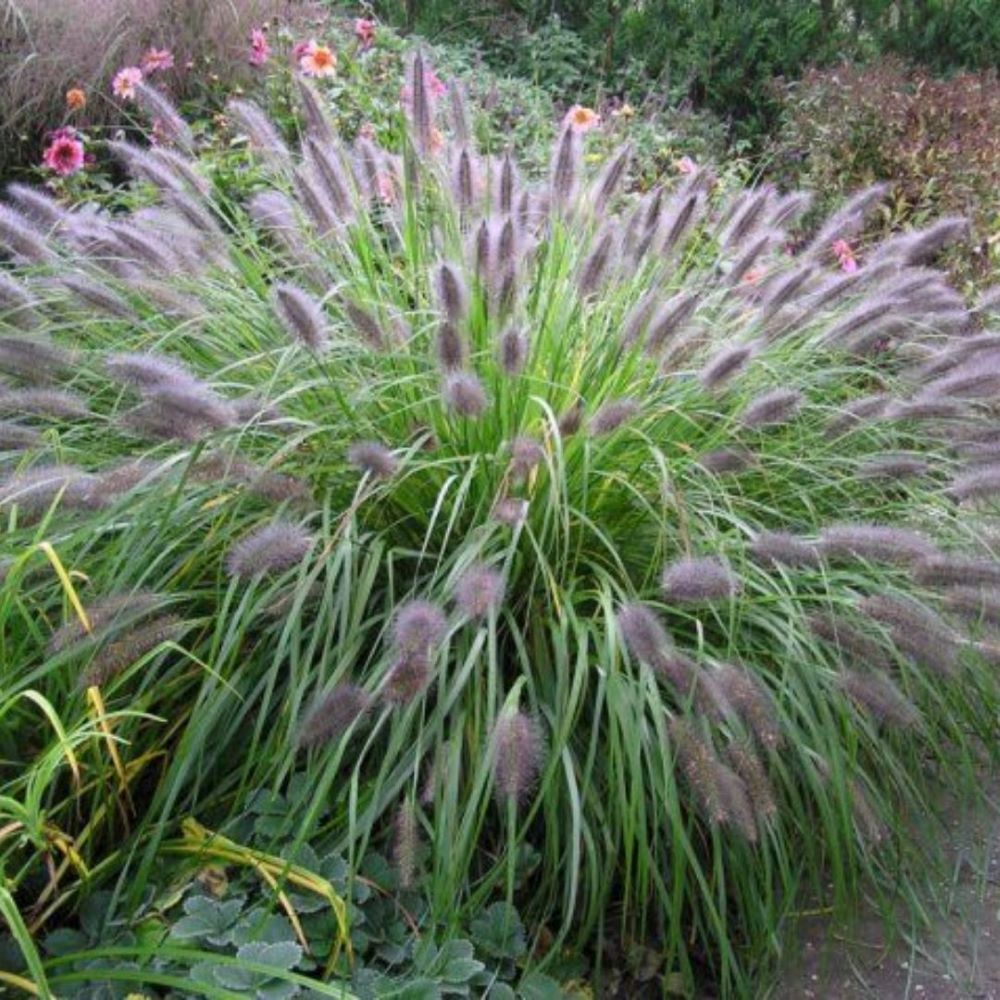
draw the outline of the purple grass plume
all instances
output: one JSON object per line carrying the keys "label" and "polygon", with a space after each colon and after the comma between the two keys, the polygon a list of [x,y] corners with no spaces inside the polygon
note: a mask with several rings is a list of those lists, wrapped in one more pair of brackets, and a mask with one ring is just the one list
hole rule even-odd
{"label": "purple grass plume", "polygon": [[447,320],[452,324],[459,325],[465,320],[468,311],[469,295],[465,282],[458,269],[454,264],[444,261],[434,269],[433,280],[435,291],[439,306]]}
{"label": "purple grass plume", "polygon": [[296,341],[314,353],[321,353],[326,347],[328,340],[328,324],[322,306],[304,290],[288,283],[279,283],[272,288],[271,299],[273,307],[288,334]]}
{"label": "purple grass plume", "polygon": [[876,524],[856,523],[827,526],[820,534],[820,548],[825,556],[837,558],[853,558],[893,564],[905,564],[933,555],[935,551],[933,544],[921,534],[912,530]]}
{"label": "purple grass plume", "polygon": [[669,723],[669,736],[688,787],[703,815],[712,826],[719,825],[735,828],[752,843],[757,839],[757,825],[744,783],[737,773],[722,763],[709,739],[697,731],[690,720],[675,716]]}
{"label": "purple grass plume", "polygon": [[474,374],[466,372],[456,372],[446,376],[443,384],[442,395],[447,407],[458,416],[474,419],[480,417],[488,407],[488,398],[480,380]]}
{"label": "purple grass plume", "polygon": [[84,689],[94,686],[104,686],[136,662],[167,643],[176,642],[184,633],[186,625],[177,615],[161,615],[128,630],[124,630],[111,641],[104,643],[79,677],[79,686]]}
{"label": "purple grass plume", "polygon": [[357,469],[375,479],[389,479],[398,471],[399,463],[393,452],[384,445],[376,441],[358,441],[349,446],[347,454],[348,461]]}
{"label": "purple grass plume", "polygon": [[532,791],[538,779],[546,754],[546,742],[542,728],[537,718],[520,711],[505,710],[496,721],[491,738],[491,755],[495,795],[502,805],[512,800],[517,805],[523,805]]}
{"label": "purple grass plume", "polygon": [[527,337],[523,330],[516,326],[509,326],[501,335],[498,353],[500,364],[506,374],[512,376],[520,374],[525,366],[528,353],[528,342]]}
{"label": "purple grass plume", "polygon": [[885,594],[864,597],[857,605],[860,611],[886,627],[893,642],[899,650],[917,663],[947,678],[954,677],[958,666],[959,644],[953,631],[937,614],[913,599]]}
{"label": "purple grass plume", "polygon": [[872,716],[878,723],[903,728],[915,726],[920,720],[919,712],[888,675],[882,672],[851,670],[843,670],[838,674],[837,682],[840,687],[862,711]]}
{"label": "purple grass plume", "polygon": [[749,551],[754,560],[766,566],[817,567],[821,564],[821,553],[815,543],[806,541],[790,533],[777,531],[761,531],[750,545]]}
{"label": "purple grass plume", "polygon": [[372,698],[367,692],[354,684],[343,682],[315,700],[306,714],[298,733],[296,742],[299,749],[309,749],[337,743],[342,737],[367,715],[372,706]]}
{"label": "purple grass plume", "polygon": [[50,654],[66,651],[78,644],[87,642],[94,638],[107,635],[111,632],[134,626],[159,610],[164,602],[163,596],[147,590],[138,590],[130,593],[112,594],[86,603],[85,611],[88,622],[88,627],[76,616],[54,631],[49,640],[47,648]]}
{"label": "purple grass plume", "polygon": [[416,874],[420,847],[419,828],[415,807],[408,801],[400,805],[394,818],[393,858],[400,888],[406,890],[413,889]]}
{"label": "purple grass plume", "polygon": [[601,405],[597,411],[590,418],[588,428],[591,435],[597,437],[609,435],[614,432],[633,419],[640,411],[639,405],[635,400],[627,398],[620,398],[607,401]]}
{"label": "purple grass plume", "polygon": [[763,747],[770,749],[778,748],[783,741],[778,714],[772,695],[762,681],[746,668],[730,664],[721,664],[716,668],[715,677],[726,699]]}
{"label": "purple grass plume", "polygon": [[728,566],[719,559],[712,557],[698,558],[683,558],[665,567],[660,585],[664,596],[668,602],[686,604],[702,604],[731,599],[741,591],[741,585]]}
{"label": "purple grass plume", "polygon": [[281,521],[275,521],[247,534],[232,546],[227,555],[227,569],[231,576],[238,577],[252,577],[283,572],[302,563],[313,547],[314,537],[301,526]]}
{"label": "purple grass plume", "polygon": [[455,584],[454,595],[456,605],[463,616],[470,619],[483,619],[498,611],[503,602],[505,594],[505,586],[502,573],[486,565],[477,563],[470,566],[462,573]]}
{"label": "purple grass plume", "polygon": [[921,559],[912,566],[911,572],[915,581],[924,587],[981,586],[1000,587],[1000,560],[954,554],[942,553]]}
{"label": "purple grass plume", "polygon": [[516,527],[526,519],[528,511],[528,501],[514,497],[502,497],[494,505],[491,514],[493,520],[510,527]]}
{"label": "purple grass plume", "polygon": [[757,457],[753,451],[743,446],[733,446],[713,450],[698,456],[697,464],[706,471],[715,475],[728,475],[742,473],[754,468],[757,463]]}
{"label": "purple grass plume", "polygon": [[740,422],[744,427],[753,429],[782,424],[793,418],[799,411],[804,401],[801,393],[796,390],[780,388],[759,395],[750,401],[740,416]]}
{"label": "purple grass plume", "polygon": [[520,436],[513,439],[509,445],[510,459],[509,472],[513,481],[519,483],[525,481],[538,466],[545,461],[545,450],[542,444],[535,439],[527,436]]}

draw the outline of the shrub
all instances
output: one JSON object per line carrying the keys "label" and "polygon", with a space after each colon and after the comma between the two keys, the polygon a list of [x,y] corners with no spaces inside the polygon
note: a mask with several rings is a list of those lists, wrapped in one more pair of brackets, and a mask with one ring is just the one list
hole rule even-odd
{"label": "shrub", "polygon": [[892,206],[885,224],[923,223],[931,216],[943,213],[967,214],[974,226],[973,253],[966,252],[960,261],[964,271],[987,281],[993,264],[988,238],[1000,222],[996,192],[1000,187],[1000,85],[995,71],[961,74],[948,79],[934,79],[923,70],[909,69],[899,61],[884,60],[877,66],[844,65],[828,70],[812,69],[802,80],[782,85],[784,110],[781,128],[772,143],[775,173],[788,184],[804,183],[826,194],[828,202],[857,186],[889,179],[892,183]]}
{"label": "shrub", "polygon": [[[954,219],[880,245],[851,273],[840,272],[834,243],[852,237],[881,192],[854,197],[794,256],[786,232],[808,201],[764,187],[729,196],[705,170],[636,198],[623,194],[627,146],[592,175],[584,169],[584,136],[571,115],[557,137],[548,178],[526,182],[512,157],[478,155],[458,87],[441,96],[453,123],[446,130],[420,56],[407,84],[408,139],[390,152],[363,135],[347,149],[307,85],[301,152],[258,127],[246,201],[213,184],[210,161],[117,147],[152,202],[116,216],[67,208],[21,189],[0,214],[0,237],[16,265],[4,278],[2,364],[18,384],[4,393],[6,566],[0,592],[5,664],[2,859],[9,889],[37,927],[103,881],[136,910],[158,864],[175,853],[184,816],[221,830],[246,811],[250,789],[269,788],[285,797],[257,849],[287,860],[317,836],[358,872],[366,857],[404,840],[398,871],[424,898],[428,926],[463,927],[492,903],[515,903],[533,934],[529,963],[545,967],[569,944],[597,950],[599,938],[653,941],[674,983],[712,978],[723,993],[750,995],[782,922],[809,891],[842,910],[870,879],[892,892],[915,876],[909,816],[929,817],[932,778],[973,786],[981,753],[994,751],[998,697],[990,623],[996,566],[983,539],[996,488],[995,461],[977,449],[996,432],[997,336],[975,331],[991,300],[971,311],[926,263],[963,228]],[[968,581],[981,603],[952,594],[954,579]],[[346,962],[347,930],[331,930]],[[289,875],[271,858],[279,890]]]}
{"label": "shrub", "polygon": [[[93,129],[122,124],[122,110],[111,94],[112,77],[121,67],[139,65],[148,48],[167,49],[174,57],[174,68],[157,75],[161,84],[168,80],[173,97],[183,100],[203,91],[209,73],[231,86],[246,80],[249,71],[247,56],[251,26],[263,24],[291,7],[289,0],[229,0],[223,4],[193,0],[9,0],[0,23],[0,175],[8,175],[15,168],[39,163],[43,132],[64,123]],[[81,91],[87,105],[76,109],[67,105],[67,93],[75,88]]]}

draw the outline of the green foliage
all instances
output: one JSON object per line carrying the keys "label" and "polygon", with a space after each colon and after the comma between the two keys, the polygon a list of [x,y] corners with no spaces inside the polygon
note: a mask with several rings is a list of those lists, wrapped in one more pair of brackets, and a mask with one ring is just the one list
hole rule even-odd
{"label": "green foliage", "polygon": [[[932,816],[931,787],[974,788],[982,752],[993,754],[999,696],[985,591],[971,623],[943,617],[956,593],[926,576],[933,557],[975,556],[994,567],[992,484],[968,494],[968,446],[996,432],[989,402],[940,385],[937,363],[967,376],[964,331],[985,321],[924,267],[958,227],[900,237],[871,250],[857,276],[840,273],[834,245],[858,231],[871,204],[854,202],[811,242],[794,225],[805,202],[764,188],[738,192],[697,167],[644,194],[628,189],[628,152],[591,165],[584,134],[565,124],[544,177],[472,142],[452,83],[450,128],[419,56],[410,68],[408,124],[386,117],[386,147],[336,137],[327,109],[339,92],[307,89],[294,152],[237,106],[201,158],[125,149],[137,190],[114,215],[29,199],[30,215],[4,206],[3,360],[11,379],[0,504],[8,562],[0,579],[0,657],[9,665],[0,713],[0,863],[30,933],[64,924],[78,953],[49,956],[45,974],[61,989],[89,977],[172,987],[194,956],[205,991],[281,996],[294,984],[336,996],[330,981],[358,975],[357,993],[412,972],[414,995],[516,983],[522,972],[557,976],[567,949],[602,967],[604,942],[655,949],[664,982],[748,997],[780,945],[779,928],[808,894],[842,914],[863,887],[896,894],[928,868],[907,820]],[[235,890],[203,903],[195,886],[161,900],[178,857],[241,870]],[[86,907],[104,887],[125,943],[106,946]],[[154,932],[161,911],[176,930],[153,945]],[[75,396],[37,394],[40,377]],[[844,411],[877,397],[865,420]]]}

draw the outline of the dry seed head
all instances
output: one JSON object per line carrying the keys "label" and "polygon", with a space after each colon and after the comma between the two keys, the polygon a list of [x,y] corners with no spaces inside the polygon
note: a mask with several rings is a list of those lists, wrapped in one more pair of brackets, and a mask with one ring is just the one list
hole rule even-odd
{"label": "dry seed head", "polygon": [[462,573],[455,585],[455,600],[460,612],[467,618],[476,619],[485,618],[498,610],[504,599],[505,587],[502,574],[483,564],[474,564]]}
{"label": "dry seed head", "polygon": [[519,711],[504,711],[495,724],[491,740],[492,765],[495,792],[498,799],[502,804],[512,799],[518,805],[524,803],[536,783],[546,753],[545,740],[541,726],[535,717]]}
{"label": "dry seed head", "polygon": [[746,669],[729,664],[722,664],[716,669],[715,677],[726,699],[764,748],[773,749],[781,745],[782,739],[778,713],[771,694],[758,677]]}
{"label": "dry seed head", "polygon": [[53,632],[47,647],[50,654],[66,651],[77,644],[90,641],[92,637],[102,636],[113,630],[134,626],[154,613],[162,606],[164,599],[161,595],[145,590],[138,590],[130,593],[115,594],[87,603],[85,609],[89,626],[88,630],[76,616]]}
{"label": "dry seed head", "polygon": [[302,563],[311,550],[314,542],[313,536],[300,526],[282,521],[275,521],[251,532],[243,537],[230,548],[226,559],[228,572],[235,577],[251,577],[282,572]]}
{"label": "dry seed head", "polygon": [[916,708],[899,689],[889,676],[881,672],[850,670],[844,670],[839,673],[837,680],[839,686],[858,706],[861,710],[867,712],[880,723],[906,728],[916,725],[920,717]]}
{"label": "dry seed head", "polygon": [[832,248],[835,241],[839,239],[849,239],[861,229],[867,216],[884,198],[888,192],[890,185],[879,183],[863,190],[850,197],[840,209],[826,221],[806,248],[805,254],[821,258],[823,262],[833,264],[835,260]]}
{"label": "dry seed head", "polygon": [[730,766],[743,781],[758,828],[769,822],[777,813],[777,804],[772,785],[763,764],[750,743],[732,743],[727,748],[727,756]]}
{"label": "dry seed head", "polygon": [[[514,213],[519,185],[519,179],[516,165],[509,152],[506,152],[501,162],[496,197],[496,210],[502,215],[510,215]],[[529,199],[522,214],[521,223],[525,224],[526,220],[523,216],[527,214],[530,208],[530,197],[526,191],[522,196]]]}
{"label": "dry seed head", "polygon": [[860,611],[887,627],[894,643],[898,649],[918,663],[945,677],[953,677],[957,668],[959,647],[953,632],[933,611],[911,599],[889,595],[872,595],[861,600],[858,605]]}
{"label": "dry seed head", "polygon": [[448,90],[450,117],[455,139],[461,146],[468,146],[473,140],[464,86],[456,80],[450,83]]}
{"label": "dry seed head", "polygon": [[174,105],[162,92],[145,82],[140,82],[135,85],[136,100],[156,122],[160,131],[168,141],[190,156],[194,151],[194,138],[190,128],[178,112]]}
{"label": "dry seed head", "polygon": [[407,801],[400,806],[395,815],[394,826],[393,857],[398,877],[400,888],[407,890],[413,887],[416,872],[419,849],[419,828],[415,809],[412,803]]}
{"label": "dry seed head", "polygon": [[346,299],[344,303],[344,308],[349,321],[360,336],[371,349],[377,351],[386,351],[389,342],[381,325],[373,314],[355,302]]}
{"label": "dry seed head", "polygon": [[305,165],[294,169],[292,179],[298,200],[320,239],[325,239],[336,232],[340,224],[340,219],[335,208],[318,179],[310,167]]}
{"label": "dry seed head", "polygon": [[412,59],[410,70],[410,91],[411,97],[410,114],[417,150],[424,156],[430,155],[433,150],[433,111],[430,94],[427,87],[425,66],[422,54],[418,51]]}
{"label": "dry seed head", "polygon": [[669,724],[670,737],[674,745],[679,763],[689,786],[703,813],[710,823],[734,826],[752,842],[757,839],[756,825],[743,781],[736,773],[721,762],[709,740],[696,732],[689,721],[676,716]]}
{"label": "dry seed head", "polygon": [[872,419],[876,419],[885,412],[891,401],[889,395],[880,393],[859,398],[841,407],[837,415],[830,419],[826,428],[827,439],[837,437]]}
{"label": "dry seed head", "polygon": [[597,236],[593,249],[581,265],[578,278],[578,285],[581,295],[588,297],[596,295],[600,290],[613,264],[616,246],[615,231],[610,227],[605,227]]}
{"label": "dry seed head", "polygon": [[408,704],[413,701],[426,691],[432,680],[431,662],[428,653],[419,651],[407,651],[398,655],[387,675],[380,690],[381,697],[389,704],[400,706]]}
{"label": "dry seed head", "polygon": [[166,643],[174,642],[184,633],[185,623],[175,615],[159,616],[124,633],[101,647],[80,677],[79,686],[84,689],[93,686],[103,686],[138,660]]}
{"label": "dry seed head", "polygon": [[739,582],[727,565],[717,558],[706,557],[702,558],[685,558],[668,565],[663,572],[661,587],[667,602],[684,603],[707,603],[731,599],[742,590]]}
{"label": "dry seed head", "polygon": [[452,189],[455,202],[461,214],[466,217],[472,210],[475,200],[475,183],[472,158],[468,149],[464,147],[459,150],[454,162],[452,174]]}
{"label": "dry seed head", "polygon": [[822,640],[837,648],[839,654],[850,661],[871,669],[887,670],[891,664],[884,645],[873,637],[861,631],[844,618],[836,615],[816,611],[805,619],[810,630]]}
{"label": "dry seed head", "polygon": [[398,460],[389,448],[376,441],[360,441],[353,443],[348,449],[347,456],[349,463],[363,473],[374,479],[390,479],[398,470]]}
{"label": "dry seed head", "polygon": [[306,715],[297,736],[297,747],[305,749],[336,743],[357,722],[364,718],[372,706],[371,696],[358,686],[348,683],[340,683],[330,691],[315,700]]}
{"label": "dry seed head", "polygon": [[34,308],[37,304],[29,294],[21,283],[3,271],[0,271],[0,316],[4,322],[24,330],[35,329],[41,322],[41,318]]}

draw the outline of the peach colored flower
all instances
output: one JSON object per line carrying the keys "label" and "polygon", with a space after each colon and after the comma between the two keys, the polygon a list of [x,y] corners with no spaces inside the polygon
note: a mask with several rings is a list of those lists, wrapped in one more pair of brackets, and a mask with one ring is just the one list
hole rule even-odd
{"label": "peach colored flower", "polygon": [[354,19],[354,33],[359,41],[359,45],[362,50],[366,50],[373,45],[375,38],[376,23],[373,19],[360,18]]}
{"label": "peach colored flower", "polygon": [[82,170],[85,160],[83,143],[77,136],[75,129],[66,127],[52,133],[50,145],[43,151],[43,165],[61,176],[68,176]]}
{"label": "peach colored flower", "polygon": [[135,99],[135,86],[143,81],[143,72],[138,66],[124,67],[113,77],[112,88],[114,95],[124,100]]}
{"label": "peach colored flower", "polygon": [[600,116],[592,109],[579,105],[573,105],[566,114],[563,121],[564,125],[568,125],[576,132],[586,132],[600,125]]}
{"label": "peach colored flower", "polygon": [[358,132],[359,136],[374,142],[376,137],[375,126],[370,122],[363,123]]}
{"label": "peach colored flower", "polygon": [[698,169],[696,164],[690,156],[684,156],[675,162],[675,166],[678,172],[685,175],[691,175],[697,172]]}
{"label": "peach colored flower", "polygon": [[391,204],[395,201],[396,195],[395,186],[392,177],[385,173],[379,173],[376,178],[376,188],[378,196],[384,203]]}
{"label": "peach colored flower", "polygon": [[842,270],[847,273],[855,273],[858,269],[858,264],[853,251],[849,244],[844,239],[838,239],[832,245],[833,252],[837,258]]}
{"label": "peach colored flower", "polygon": [[311,40],[306,50],[299,60],[299,67],[305,75],[319,78],[332,76],[336,71],[337,59],[335,53],[327,46],[319,45],[315,40]]}
{"label": "peach colored flower", "polygon": [[256,27],[251,30],[249,61],[252,66],[261,66],[266,63],[270,55],[270,48],[264,28]]}
{"label": "peach colored flower", "polygon": [[66,92],[65,97],[66,106],[69,111],[74,111],[81,110],[86,107],[87,101],[86,95],[83,89],[79,88],[71,88]]}
{"label": "peach colored flower", "polygon": [[[447,94],[447,86],[437,75],[433,69],[426,69],[424,75],[424,83],[426,92],[433,101]],[[412,88],[408,83],[402,87],[400,92],[401,100],[407,108],[411,108],[413,99]]]}
{"label": "peach colored flower", "polygon": [[143,57],[141,64],[141,68],[144,73],[148,75],[152,73],[171,69],[174,65],[174,56],[168,49],[162,49],[150,48]]}

